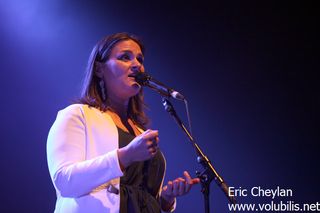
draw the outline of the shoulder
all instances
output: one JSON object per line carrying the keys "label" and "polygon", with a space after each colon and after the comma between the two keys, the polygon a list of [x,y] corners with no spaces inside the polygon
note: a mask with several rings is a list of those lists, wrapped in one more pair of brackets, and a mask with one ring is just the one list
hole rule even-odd
{"label": "shoulder", "polygon": [[85,116],[85,114],[96,113],[103,113],[100,110],[85,104],[72,104],[68,106],[60,110],[59,110],[58,114],[65,115],[80,115]]}
{"label": "shoulder", "polygon": [[90,106],[86,104],[72,104],[59,111],[57,117],[70,118],[76,118],[87,121],[98,121],[102,120],[110,122],[114,122],[113,121],[110,115],[106,112],[101,111],[101,110],[94,107]]}
{"label": "shoulder", "polygon": [[58,111],[60,112],[57,113],[62,114],[70,114],[77,113],[83,111],[83,109],[85,105],[83,104],[72,104],[68,106]]}
{"label": "shoulder", "polygon": [[84,116],[83,109],[84,105],[82,104],[72,104],[58,111],[54,125],[58,126],[64,124],[66,124],[73,121],[77,121],[81,122],[83,120]]}

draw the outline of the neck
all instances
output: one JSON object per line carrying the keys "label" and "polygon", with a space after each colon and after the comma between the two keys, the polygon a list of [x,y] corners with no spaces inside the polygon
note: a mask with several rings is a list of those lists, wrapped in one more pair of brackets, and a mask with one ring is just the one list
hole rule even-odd
{"label": "neck", "polygon": [[115,98],[109,97],[109,101],[111,109],[122,119],[120,120],[127,120],[127,113],[129,100],[123,100]]}

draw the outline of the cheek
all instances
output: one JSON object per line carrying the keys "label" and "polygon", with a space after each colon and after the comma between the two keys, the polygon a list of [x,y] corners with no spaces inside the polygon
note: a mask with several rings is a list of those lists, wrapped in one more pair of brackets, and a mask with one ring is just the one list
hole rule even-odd
{"label": "cheek", "polygon": [[145,72],[144,64],[143,66],[142,64],[141,71],[141,72]]}
{"label": "cheek", "polygon": [[110,65],[106,71],[105,69],[105,73],[104,75],[105,81],[110,88],[108,88],[112,90],[114,89],[118,90],[120,86],[120,88],[124,86],[124,84],[127,84],[127,74],[126,70],[123,66],[119,66],[119,64],[113,64],[111,67]]}
{"label": "cheek", "polygon": [[106,75],[110,76],[112,78],[116,78],[121,76],[125,74],[126,74],[127,70],[127,66],[125,64],[115,61],[111,60],[113,61],[109,61],[109,63],[107,64],[108,69],[105,71],[107,71]]}

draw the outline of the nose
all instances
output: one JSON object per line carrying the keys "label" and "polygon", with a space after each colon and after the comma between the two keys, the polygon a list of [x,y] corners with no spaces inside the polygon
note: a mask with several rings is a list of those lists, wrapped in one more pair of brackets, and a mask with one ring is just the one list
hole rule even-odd
{"label": "nose", "polygon": [[140,72],[141,70],[141,65],[135,65],[131,67],[131,71],[134,73]]}
{"label": "nose", "polygon": [[131,71],[135,73],[140,72],[142,72],[143,66],[139,61],[135,60],[134,61],[133,63],[132,61],[131,70]]}

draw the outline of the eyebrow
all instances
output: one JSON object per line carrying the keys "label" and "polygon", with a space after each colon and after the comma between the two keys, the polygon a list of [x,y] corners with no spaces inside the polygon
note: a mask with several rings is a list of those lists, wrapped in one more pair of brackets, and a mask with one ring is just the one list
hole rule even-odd
{"label": "eyebrow", "polygon": [[[121,50],[120,53],[129,53],[133,54],[133,52],[129,49],[123,49],[125,50]],[[138,53],[138,56],[140,56],[144,57],[142,53]]]}

